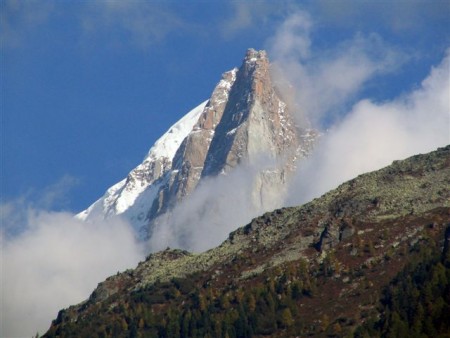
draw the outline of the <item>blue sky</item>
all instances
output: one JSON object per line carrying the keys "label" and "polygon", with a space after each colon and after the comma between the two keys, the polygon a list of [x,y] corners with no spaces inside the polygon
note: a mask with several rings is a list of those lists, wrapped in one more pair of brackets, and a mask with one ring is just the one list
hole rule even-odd
{"label": "blue sky", "polygon": [[[307,120],[326,133],[312,155],[298,168],[287,195],[286,204],[300,204],[359,174],[386,166],[394,160],[435,149],[450,142],[450,1],[355,1],[351,0],[271,1],[98,1],[1,0],[1,165],[0,244],[2,252],[0,314],[0,336],[22,337],[45,331],[58,310],[86,299],[98,283],[109,275],[134,266],[149,253],[148,243],[136,243],[131,225],[119,217],[89,224],[72,217],[101,196],[107,188],[122,179],[142,160],[153,143],[175,122],[191,109],[208,98],[223,72],[240,65],[247,48],[266,49],[273,63],[274,77],[282,88],[289,83],[285,93],[300,124]],[[173,235],[189,234],[201,250],[217,245],[232,231],[249,220],[244,186],[250,184],[237,172],[237,180],[215,181],[194,192],[185,211],[194,221],[189,228]],[[196,208],[212,200],[220,207],[202,217]],[[238,218],[230,221],[229,205],[234,205],[233,216]],[[167,231],[183,229],[169,223]],[[185,219],[182,208],[177,211],[180,219]]]}
{"label": "blue sky", "polygon": [[2,169],[1,190],[3,201],[25,198],[40,207],[57,210],[81,211],[104,193],[105,189],[121,179],[140,162],[154,141],[185,113],[208,97],[223,72],[239,65],[247,48],[269,49],[269,57],[276,60],[279,56],[273,42],[276,33],[291,14],[297,11],[308,14],[313,25],[309,30],[312,55],[307,61],[314,62],[333,48],[361,36],[381,45],[373,54],[385,48],[394,51],[401,62],[394,62],[393,68],[370,77],[347,101],[337,105],[335,113],[328,123],[339,117],[349,105],[364,97],[381,102],[393,98],[418,86],[433,65],[439,64],[449,46],[449,1],[385,1],[362,2],[357,6],[351,1],[249,1],[168,1],[23,1],[2,1],[1,37],[2,41]]}

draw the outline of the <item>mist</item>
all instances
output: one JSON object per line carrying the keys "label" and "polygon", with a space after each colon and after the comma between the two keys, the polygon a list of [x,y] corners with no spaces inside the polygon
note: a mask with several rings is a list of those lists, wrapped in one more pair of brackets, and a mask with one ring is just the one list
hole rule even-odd
{"label": "mist", "polygon": [[362,97],[365,88],[378,78],[397,71],[412,58],[376,34],[364,35],[356,32],[352,39],[341,41],[335,45],[317,48],[312,38],[315,27],[314,19],[306,12],[296,11],[281,24],[267,44],[273,60],[273,76],[278,86],[282,88],[286,100],[293,109],[298,124],[319,129],[323,135],[309,158],[299,163],[297,172],[286,197],[285,205],[297,205],[306,202],[334,188],[339,184],[360,174],[387,166],[393,161],[420,153],[429,152],[450,143],[450,82],[449,48],[440,64],[430,69],[429,75],[408,92],[404,89],[398,97],[381,102]]}
{"label": "mist", "polygon": [[429,152],[450,143],[450,48],[441,63],[433,68],[428,76],[416,89],[393,100],[379,103],[368,99],[360,100],[353,105],[350,111],[326,131],[310,157],[305,161],[300,163],[294,180],[290,187],[286,203],[288,205],[296,205],[304,203],[336,187],[340,184],[360,174],[379,169],[390,164],[395,160],[405,159],[416,154]]}
{"label": "mist", "polygon": [[[2,232],[0,238],[0,244],[2,252],[0,336],[5,337],[30,337],[38,332],[43,335],[50,326],[51,320],[56,318],[58,311],[85,300],[98,284],[107,277],[119,271],[134,267],[144,256],[141,244],[137,243],[131,226],[119,218],[93,224],[79,221],[71,213],[59,212],[52,212],[24,207],[24,202],[10,202],[2,206]],[[6,231],[14,227],[21,230],[13,233]]]}
{"label": "mist", "polygon": [[230,232],[247,223],[253,218],[258,216],[265,211],[281,207],[284,196],[282,190],[270,191],[261,184],[264,178],[259,172],[276,167],[274,162],[262,157],[258,162],[251,165],[247,163],[241,164],[225,175],[204,179],[199,185],[189,196],[176,205],[174,209],[157,219],[149,243],[149,251],[156,251],[164,249],[167,247],[185,249],[195,252],[201,252],[216,246],[225,240]]}
{"label": "mist", "polygon": [[345,113],[370,80],[395,71],[410,58],[404,53],[384,41],[380,35],[374,33],[367,35],[356,33],[350,40],[343,40],[329,46],[316,47],[313,40],[314,22],[308,12],[298,11],[292,14],[281,24],[272,37],[268,39],[266,46],[272,61],[272,75],[284,98],[296,115],[297,121],[300,125],[310,124],[316,128],[328,127],[337,121],[341,115]]}
{"label": "mist", "polygon": [[312,33],[315,25],[313,20],[306,12],[293,12],[266,43],[269,55],[274,63],[274,75],[278,84],[287,95],[288,104],[293,107],[299,124],[308,124],[322,131],[323,135],[311,156],[300,163],[288,190],[275,193],[271,202],[254,204],[254,188],[261,178],[258,173],[271,165],[263,161],[255,166],[241,165],[226,175],[206,180],[169,214],[157,220],[151,240],[147,243],[137,243],[132,227],[119,217],[88,224],[78,220],[70,212],[51,212],[49,208],[30,207],[25,201],[14,201],[1,205],[2,229],[0,244],[2,252],[0,337],[22,337],[45,332],[59,310],[87,299],[98,283],[118,271],[134,267],[148,252],[163,249],[169,246],[200,252],[219,244],[226,239],[229,233],[262,213],[283,205],[299,205],[321,195],[339,184],[360,174],[389,165],[392,161],[420,153],[428,152],[450,143],[450,86],[449,82],[450,52],[432,69],[427,77],[413,89],[396,98],[381,102],[361,97],[366,85],[375,78],[393,72],[409,60],[407,56],[375,34],[369,35],[356,34],[353,38],[324,49],[315,47]]}

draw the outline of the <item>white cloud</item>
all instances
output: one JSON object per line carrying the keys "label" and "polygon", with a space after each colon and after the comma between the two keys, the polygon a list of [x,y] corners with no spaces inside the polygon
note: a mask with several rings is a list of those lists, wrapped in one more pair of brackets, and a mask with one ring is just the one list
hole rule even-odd
{"label": "white cloud", "polygon": [[240,226],[247,224],[250,220],[266,211],[282,206],[282,202],[284,195],[284,190],[279,187],[275,189],[270,189],[270,179],[260,173],[266,169],[275,168],[275,162],[262,158],[251,165],[241,164],[225,175],[221,175],[204,180],[191,195],[176,206],[173,211],[159,218],[149,243],[151,252],[170,247],[182,248],[197,252],[204,251],[218,245],[227,238],[228,234]]}
{"label": "white cloud", "polygon": [[170,34],[182,30],[186,30],[189,25],[181,19],[180,15],[173,8],[162,2],[126,1],[113,1],[97,0],[87,4],[82,18],[82,26],[86,37],[89,38],[105,37],[114,43],[126,44],[130,43],[134,46],[141,48],[147,48],[153,44],[160,41]]}
{"label": "white cloud", "polygon": [[277,30],[272,38],[268,42],[268,48],[274,61],[273,74],[278,84],[282,89],[284,93],[292,93],[286,98],[294,109],[300,122],[310,121],[315,125],[320,125],[326,120],[332,119],[334,114],[340,113],[357,94],[363,89],[365,84],[376,76],[396,69],[407,58],[399,52],[389,46],[376,34],[365,36],[357,33],[351,40],[338,43],[336,45],[318,49],[312,44],[311,35],[314,29],[314,23],[309,14],[301,11],[297,11],[289,16]]}
{"label": "white cloud", "polygon": [[296,181],[291,192],[289,204],[296,204],[305,202],[326,192],[341,183],[362,173],[378,169],[390,164],[394,160],[405,158],[414,154],[428,152],[450,143],[450,60],[449,51],[441,64],[431,70],[430,75],[424,80],[419,88],[389,102],[376,103],[367,99],[359,101],[346,116],[326,133],[313,155],[299,170]]}
{"label": "white cloud", "polygon": [[310,31],[313,25],[312,19],[307,12],[297,11],[289,16],[280,26],[277,30],[274,37],[270,40],[271,44],[270,48],[276,59],[280,59],[280,61],[293,61],[297,59],[301,59],[303,60],[309,57],[311,44]]}
{"label": "white cloud", "polygon": [[132,0],[126,1],[95,0],[84,2],[76,2],[70,5],[50,0],[4,0],[2,4],[0,27],[0,38],[4,47],[21,47],[27,44],[34,32],[55,22],[55,18],[70,18],[75,17],[75,33],[81,32],[81,36],[75,35],[75,40],[70,42],[88,44],[93,41],[100,41],[102,45],[117,46],[131,46],[144,49],[164,39],[169,35],[181,30],[185,32],[192,24],[182,20],[178,6],[161,2]]}
{"label": "white cloud", "polygon": [[69,203],[68,196],[68,192],[72,189],[79,184],[79,179],[67,174],[62,176],[58,181],[47,187],[43,191],[39,193],[39,198],[35,200],[35,207],[46,210],[53,210],[57,209],[62,208]]}
{"label": "white cloud", "polygon": [[230,4],[232,15],[221,22],[219,25],[222,35],[226,38],[234,37],[238,34],[245,30],[253,29],[259,25],[263,24],[267,21],[269,17],[279,14],[280,10],[285,6],[284,2],[275,4],[272,2],[264,0],[258,1],[232,1]]}
{"label": "white cloud", "polygon": [[228,37],[233,36],[238,32],[251,26],[254,21],[254,13],[249,2],[241,1],[232,2],[233,10],[233,15],[231,18],[227,18],[221,25],[222,33],[223,35]]}
{"label": "white cloud", "polygon": [[29,214],[25,210],[56,210],[60,211],[65,209],[69,203],[69,194],[72,189],[79,184],[79,179],[70,175],[64,175],[55,182],[39,191],[35,188],[29,188],[21,197],[8,201],[3,201],[0,205],[0,222],[2,229],[3,235],[7,237],[12,237],[22,232],[27,227]]}
{"label": "white cloud", "polygon": [[4,0],[1,5],[0,18],[0,37],[2,48],[9,47],[18,47],[22,46],[23,40],[26,35],[29,35],[41,25],[45,24],[49,16],[55,12],[55,6],[54,2],[50,1],[29,0],[25,1],[15,0]]}
{"label": "white cloud", "polygon": [[[117,271],[132,267],[144,256],[140,246],[136,243],[131,226],[118,218],[93,224],[78,221],[70,213],[54,213],[23,208],[23,204],[16,206],[10,203],[1,210],[10,212],[2,215],[2,226],[9,221],[25,220],[26,224],[12,224],[21,228],[20,232],[10,236],[0,234],[0,244],[2,252],[0,336],[5,337],[20,337],[31,336],[38,331],[42,334],[49,328],[51,320],[55,318],[59,310],[87,299],[98,283]],[[22,217],[12,219],[6,216],[23,212]]]}
{"label": "white cloud", "polygon": [[410,33],[419,31],[433,23],[439,23],[444,24],[448,18],[448,3],[445,1],[426,1],[422,0],[396,1],[389,2],[385,1],[362,1],[342,0],[338,1],[328,0],[314,0],[307,7],[319,16],[321,21],[336,27],[357,27],[382,26],[391,32],[396,34],[406,32]]}
{"label": "white cloud", "polygon": [[237,0],[235,1],[230,1],[228,4],[231,11],[231,15],[225,17],[218,25],[219,31],[224,38],[234,38],[239,34],[260,29],[262,26],[269,25],[288,13],[296,6],[289,0],[280,0],[276,2],[268,0],[248,1]]}

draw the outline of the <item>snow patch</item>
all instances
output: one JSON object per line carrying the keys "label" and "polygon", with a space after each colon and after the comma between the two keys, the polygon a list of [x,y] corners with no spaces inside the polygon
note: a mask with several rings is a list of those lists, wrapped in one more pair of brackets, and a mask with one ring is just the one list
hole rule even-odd
{"label": "snow patch", "polygon": [[226,133],[227,137],[228,136],[232,135],[236,133],[237,128],[238,127],[234,128]]}
{"label": "snow patch", "polygon": [[208,101],[208,99],[193,109],[171,127],[169,129],[162,137],[158,139],[150,150],[144,161],[150,158],[152,159],[156,159],[164,157],[172,160],[181,143],[184,139],[191,131],[198,120]]}
{"label": "snow patch", "polygon": [[[131,171],[127,178],[122,180],[109,188],[103,196],[95,202],[87,209],[76,215],[76,218],[85,221],[93,221],[99,219],[105,219],[114,216],[122,215],[132,223],[133,227],[137,230],[144,225],[146,216],[145,209],[151,206],[161,185],[164,181],[167,173],[171,167],[171,163],[176,152],[186,136],[190,133],[197,122],[208,101],[208,99],[190,111],[182,118],[169,128],[167,132],[155,142],[144,159],[144,161]],[[145,174],[155,161],[159,161],[161,166],[160,175],[148,177]]]}

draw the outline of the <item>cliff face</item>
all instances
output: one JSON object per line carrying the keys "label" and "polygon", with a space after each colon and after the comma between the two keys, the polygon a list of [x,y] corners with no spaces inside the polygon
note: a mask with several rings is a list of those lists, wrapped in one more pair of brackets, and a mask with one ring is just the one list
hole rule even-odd
{"label": "cliff face", "polygon": [[150,222],[155,218],[171,209],[186,196],[195,189],[200,179],[204,164],[216,127],[221,120],[223,115],[226,103],[228,100],[229,92],[235,81],[237,69],[234,69],[223,74],[221,80],[217,85],[194,125],[191,132],[186,136],[174,155],[170,172],[167,174],[169,177],[166,183],[159,188],[158,194],[153,202],[149,207],[148,213],[146,219]]}
{"label": "cliff face", "polygon": [[265,52],[249,49],[241,66],[223,74],[221,79],[213,91],[210,99],[195,108],[174,125],[156,142],[143,162],[130,172],[127,178],[110,188],[103,197],[77,217],[89,221],[98,217],[103,218],[120,215],[130,220],[137,230],[142,232],[143,237],[150,236],[153,222],[158,217],[169,212],[182,200],[189,196],[204,178],[226,174],[241,164],[255,168],[254,187],[250,197],[256,209],[269,210],[278,205],[297,160],[309,154],[318,135],[317,131],[296,125],[293,115],[278,93],[271,79],[269,61]]}
{"label": "cliff face", "polygon": [[269,62],[264,51],[259,52],[249,50],[243,63],[237,74],[236,80],[230,91],[229,99],[226,105],[224,115],[217,127],[206,159],[202,176],[214,175],[228,171],[242,161],[257,161],[259,157],[263,155],[269,160],[283,160],[287,162],[292,161],[300,144],[299,133],[296,129],[292,114],[288,111],[286,105],[277,94],[270,78]]}
{"label": "cliff face", "polygon": [[[230,234],[228,239],[218,247],[198,255],[178,250],[168,250],[150,255],[134,269],[112,277],[101,283],[86,302],[60,312],[46,336],[82,336],[86,331],[91,335],[124,337],[136,333],[148,336],[185,336],[194,337],[231,335],[246,337],[259,336],[348,336],[361,324],[368,325],[370,318],[385,320],[390,313],[378,314],[378,300],[385,294],[385,288],[399,272],[421,264],[432,264],[442,285],[437,289],[433,285],[435,296],[449,289],[441,272],[449,275],[448,237],[450,226],[450,145],[431,153],[396,162],[381,170],[359,176],[303,206],[281,209],[265,214]],[[447,311],[432,314],[444,331],[449,320]],[[450,299],[442,293],[441,310],[450,305]],[[430,296],[418,294],[414,301]],[[120,324],[124,317],[127,325]]]}
{"label": "cliff face", "polygon": [[291,113],[276,92],[270,76],[269,61],[264,51],[249,50],[241,67],[224,74],[190,134],[186,137],[175,155],[172,166],[173,175],[166,185],[160,190],[160,197],[156,199],[148,216],[149,221],[168,210],[194,190],[200,180],[204,178],[227,173],[240,164],[267,166],[270,170],[261,170],[257,172],[252,197],[256,206],[267,210],[275,204],[271,199],[280,196],[300,154],[309,152],[316,135],[314,131],[298,129]]}

